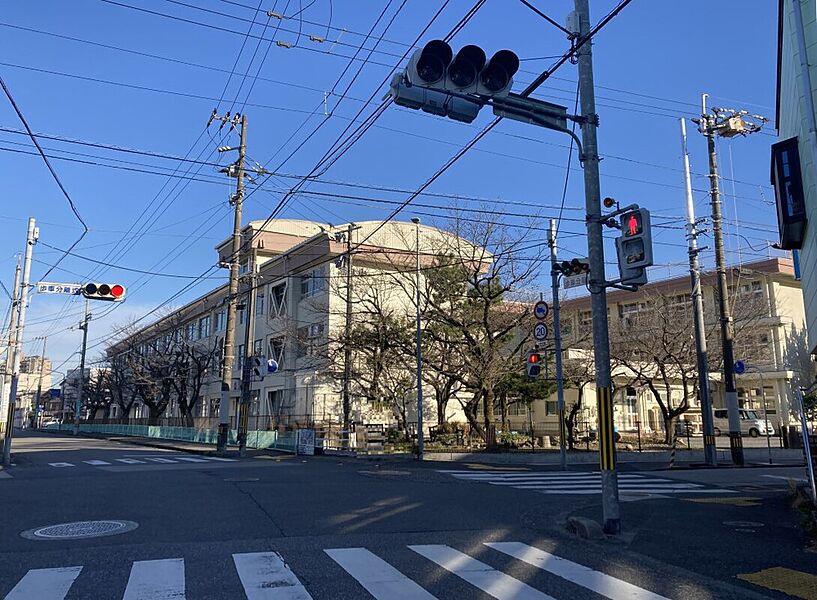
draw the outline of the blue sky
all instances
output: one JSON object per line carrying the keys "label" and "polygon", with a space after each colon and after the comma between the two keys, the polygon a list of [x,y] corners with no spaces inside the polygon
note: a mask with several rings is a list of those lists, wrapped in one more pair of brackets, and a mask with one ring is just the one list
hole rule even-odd
{"label": "blue sky", "polygon": [[[92,358],[99,355],[114,328],[151,312],[215,262],[214,245],[227,236],[233,222],[227,199],[232,186],[213,163],[232,160],[213,151],[221,143],[236,143],[236,136],[204,127],[213,108],[246,112],[249,121],[248,152],[251,159],[287,174],[307,174],[370,97],[375,100],[360,116],[369,115],[387,90],[381,84],[441,4],[417,0],[373,1],[287,0],[115,0],[46,1],[6,3],[0,21],[0,71],[35,133],[198,160],[195,164],[52,139],[40,140],[90,231],[74,251],[85,257],[123,267],[182,277],[149,276],[69,256],[48,277],[48,281],[116,281],[129,286],[128,300],[114,310],[108,305],[96,306],[89,336]],[[712,104],[746,109],[773,118],[776,57],[776,2],[728,1],[689,0],[683,3],[635,0],[598,35],[594,48],[603,195],[651,208],[654,224],[681,224],[684,211],[678,117],[697,115],[701,92],[709,92]],[[528,219],[502,213],[536,215],[539,228],[557,214],[565,179],[569,137],[505,120],[428,190],[471,197],[460,205],[496,211],[496,218],[517,225]],[[8,101],[0,97],[0,279],[11,288],[16,254],[23,249],[27,217],[37,217],[42,244],[37,245],[31,280],[36,283],[61,253],[76,239],[83,230],[30,143]],[[324,180],[414,190],[492,118],[487,108],[471,126],[393,106],[323,176]],[[769,145],[775,140],[772,123],[760,134],[719,143],[730,261],[753,261],[769,256],[768,241],[776,240],[776,223],[768,181]],[[475,42],[490,52],[509,47],[523,58],[514,88],[518,92],[569,47],[563,33],[514,0],[489,0],[451,43],[455,47]],[[64,371],[78,363],[80,302],[35,294],[29,314],[26,353],[37,353],[46,334],[55,368]],[[323,183],[310,186],[311,191],[375,198],[382,202],[311,195],[297,196],[281,215],[336,223],[384,218],[405,194]],[[584,255],[582,174],[574,154],[559,237],[565,257]],[[686,259],[683,229],[664,228],[657,239],[652,280],[683,273]],[[689,143],[698,216],[708,214],[705,141],[690,125]],[[244,220],[265,218],[295,179],[275,177],[248,198]],[[537,97],[572,107],[576,91],[576,67],[568,62],[538,90]],[[451,0],[422,39],[444,37],[474,2]],[[449,200],[436,196],[417,198],[426,207],[407,208],[398,219],[419,215],[425,223],[442,222]],[[537,0],[535,5],[562,24],[573,3],[569,0]],[[180,295],[172,304],[180,305],[224,280],[223,269]],[[386,12],[358,57],[368,57],[344,99],[340,97],[362,63],[358,60],[339,78],[384,8]],[[608,13],[617,2],[592,0],[593,23]],[[322,120],[327,122],[286,163],[280,164]],[[254,11],[259,6],[292,17],[279,20]],[[375,48],[375,41],[395,14],[394,20]]]}

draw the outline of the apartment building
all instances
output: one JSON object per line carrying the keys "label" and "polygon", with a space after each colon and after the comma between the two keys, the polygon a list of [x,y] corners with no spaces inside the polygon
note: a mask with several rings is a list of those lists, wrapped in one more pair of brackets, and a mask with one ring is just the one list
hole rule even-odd
{"label": "apartment building", "polygon": [[[794,278],[793,262],[787,258],[773,258],[731,268],[728,273],[730,301],[735,317],[735,358],[747,363],[747,373],[736,376],[740,406],[762,412],[764,400],[774,426],[796,422],[790,384],[795,377],[814,381],[814,365],[809,354],[805,325],[805,311],[800,282]],[[627,347],[628,337],[632,332],[633,344],[648,347],[659,344],[661,333],[686,336],[686,348],[694,352],[692,309],[689,278],[685,276],[644,285],[638,292],[612,291],[607,294],[614,385],[615,425],[619,431],[634,431],[639,427],[644,431],[662,432],[664,425],[661,411],[653,391],[645,382],[644,372],[658,377],[658,372],[638,362],[638,348]],[[565,401],[568,408],[577,402],[582,387],[583,400],[576,418],[578,425],[595,427],[596,416],[591,329],[592,325],[591,302],[588,296],[562,302],[561,316],[566,382]],[[710,364],[709,378],[714,407],[726,407],[719,360],[720,347],[715,274],[710,272],[701,275]],[[558,418],[555,393],[550,399],[533,404],[531,416],[523,405],[512,409],[511,423],[516,429],[525,430],[530,422],[557,432]],[[693,360],[684,367],[684,375],[694,379],[687,382],[690,409],[680,417],[701,428],[701,411],[699,399],[692,391],[695,375],[694,354],[688,353]],[[684,396],[681,378],[671,375],[668,395],[663,380],[655,384],[662,401],[677,407]],[[673,325],[662,331],[654,315],[658,310]],[[617,357],[617,346],[623,345],[630,362]],[[641,378],[635,371],[642,369]]]}
{"label": "apartment building", "polygon": [[[343,358],[337,347],[346,325],[348,245],[353,245],[353,276],[351,280],[352,318],[356,320],[358,307],[375,295],[390,311],[413,316],[417,227],[422,248],[450,234],[432,227],[398,222],[366,222],[336,226],[304,220],[277,219],[267,223],[251,222],[240,232],[247,251],[240,258],[241,279],[230,414],[235,417],[238,407],[244,355],[277,361],[277,372],[250,376],[250,428],[268,429],[279,425],[340,424],[342,417]],[[221,368],[226,323],[225,284],[123,338],[106,350],[110,361],[116,361],[132,351],[144,355],[159,354],[173,339],[183,339],[210,359],[192,411],[199,424],[211,426],[219,414]],[[351,398],[352,419],[357,422],[392,424],[395,416],[387,409],[362,399],[362,394],[353,386]],[[232,246],[229,239],[216,246],[222,265],[228,262]],[[181,411],[177,401],[171,400],[163,416],[181,417]],[[407,406],[412,405],[409,416],[417,419],[412,400],[416,391],[406,391]],[[437,421],[432,405],[425,408],[427,422]]]}
{"label": "apartment building", "polygon": [[[35,404],[38,387],[41,385],[44,394],[48,393],[52,383],[51,360],[46,357],[32,355],[21,358],[14,418],[14,423],[17,428],[21,426]],[[0,430],[4,430],[7,416],[7,405],[11,379],[11,373],[3,374],[0,387],[2,415],[0,417]]]}

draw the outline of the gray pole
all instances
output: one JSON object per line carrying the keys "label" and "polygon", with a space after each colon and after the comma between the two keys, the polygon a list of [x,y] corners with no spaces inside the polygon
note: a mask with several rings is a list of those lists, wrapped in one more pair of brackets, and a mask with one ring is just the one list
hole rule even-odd
{"label": "gray pole", "polygon": [[42,388],[44,369],[44,364],[47,346],[47,335],[43,339],[43,347],[41,359],[40,371],[36,395],[36,399],[34,403],[34,423],[36,423],[39,429],[39,411],[41,399]]}
{"label": "gray pole", "polygon": [[[16,332],[18,317],[21,268],[21,262],[19,254],[15,271],[14,286],[12,290],[12,300],[10,322],[8,333],[8,339],[3,384],[3,393],[5,397],[0,403],[0,407],[7,409],[2,414],[4,419],[2,435],[4,440],[13,422],[13,413],[9,413],[8,408],[8,393],[11,383],[11,375],[13,368],[13,361]],[[11,418],[7,415],[11,414]]]}
{"label": "gray pole", "polygon": [[246,316],[244,353],[242,366],[241,391],[241,399],[238,432],[239,456],[245,456],[248,431],[248,421],[250,401],[252,367],[250,359],[254,354],[254,347],[250,344],[254,344],[255,318],[254,303],[256,279],[254,253],[250,266],[252,270],[249,279],[250,283],[245,304]]}
{"label": "gray pole", "polygon": [[90,306],[90,301],[87,297],[85,300],[85,314],[84,319],[80,326],[83,332],[79,372],[80,376],[79,389],[76,397],[75,404],[74,426],[73,435],[79,435],[80,431],[80,418],[83,398],[84,394],[85,376],[85,368],[88,328],[91,319]]}
{"label": "gray pole", "polygon": [[[590,266],[590,286],[592,305],[596,392],[597,396],[599,428],[599,447],[602,487],[603,529],[607,534],[618,534],[621,530],[617,472],[616,473],[613,421],[612,385],[610,363],[603,240],[601,216],[599,161],[597,142],[598,116],[595,111],[592,51],[592,41],[588,41],[577,52],[581,113],[587,121],[582,124],[582,132],[587,229],[588,239],[588,255]],[[589,0],[575,0],[575,9],[578,17],[580,39],[588,35],[590,28]]]}
{"label": "gray pole", "polygon": [[715,442],[712,406],[709,382],[706,336],[704,318],[702,292],[700,278],[697,237],[698,233],[694,210],[686,132],[685,119],[681,118],[680,123],[682,142],[682,151],[686,200],[688,249],[689,259],[697,359],[698,377],[698,385],[702,415],[705,463],[710,466],[717,466],[717,454]]}
{"label": "gray pole", "polygon": [[559,424],[560,464],[561,470],[566,470],[566,436],[563,373],[560,316],[559,283],[559,273],[556,269],[557,263],[556,221],[552,218],[550,222],[548,244],[550,249],[552,291],[552,306],[553,316],[555,361],[557,392],[557,410],[559,418]]}
{"label": "gray pole", "polygon": [[813,462],[811,453],[808,426],[804,406],[803,389],[795,384],[794,389],[798,404],[799,413],[804,452],[806,460],[807,477],[810,488],[812,502],[817,503],[817,472],[815,472],[815,466]]}
{"label": "gray pole", "polygon": [[346,302],[344,356],[344,371],[342,397],[343,427],[345,431],[342,435],[342,447],[347,450],[350,446],[351,420],[351,398],[350,394],[352,351],[349,337],[351,333],[352,321],[352,291],[353,287],[352,274],[352,232],[358,228],[351,222],[347,228],[346,241],[346,261],[347,265],[346,280]]}
{"label": "gray pole", "polygon": [[9,396],[7,431],[4,441],[3,454],[3,465],[9,465],[11,460],[11,450],[13,434],[14,416],[16,397],[19,381],[19,371],[23,350],[25,319],[27,310],[29,282],[33,248],[37,240],[38,233],[35,224],[35,220],[32,216],[28,221],[27,240],[23,263],[22,280],[19,295],[19,313],[16,330],[12,375]]}
{"label": "gray pole", "polygon": [[714,239],[718,294],[718,303],[723,355],[723,377],[728,414],[731,455],[734,463],[741,467],[744,463],[744,457],[738,410],[738,402],[734,375],[733,330],[732,318],[728,306],[728,295],[721,209],[715,141],[714,119],[706,114],[706,94],[703,93],[701,122],[703,135],[707,138],[710,173],[710,185],[713,235]]}
{"label": "gray pole", "polygon": [[226,454],[230,428],[231,390],[233,382],[233,372],[235,356],[236,305],[238,293],[241,235],[242,210],[244,195],[244,176],[245,168],[247,120],[246,115],[241,115],[240,142],[238,160],[236,164],[237,170],[235,174],[237,181],[234,203],[234,221],[231,251],[229,266],[229,286],[227,298],[227,314],[226,319],[222,373],[221,394],[219,409],[219,426],[217,442],[217,453]]}
{"label": "gray pole", "polygon": [[420,264],[420,228],[419,230],[420,219],[415,217],[410,220],[415,224],[416,242],[416,367],[417,389],[417,438],[418,460],[422,460],[424,451],[423,410],[422,369],[422,352],[421,343],[422,339],[421,328],[421,312],[420,303],[421,299],[420,286],[421,281]]}

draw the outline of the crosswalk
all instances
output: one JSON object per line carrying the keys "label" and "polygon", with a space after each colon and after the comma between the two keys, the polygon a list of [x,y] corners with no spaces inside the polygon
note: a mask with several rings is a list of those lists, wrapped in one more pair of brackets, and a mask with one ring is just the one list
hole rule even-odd
{"label": "crosswalk", "polygon": [[[567,600],[576,596],[566,591],[565,581],[612,600],[669,600],[663,596],[619,578],[558,556],[531,545],[511,541],[482,543],[483,548],[489,555],[480,555],[484,560],[510,558],[521,563],[508,566],[518,575],[519,566],[526,565],[560,580],[543,579],[552,582],[550,587],[528,576],[522,581],[456,548],[442,544],[408,545],[408,549],[428,562],[427,569],[440,569],[442,577],[453,577],[497,600]],[[337,578],[342,572],[333,573],[327,564],[326,575],[334,580],[336,590],[343,584],[357,585],[377,600],[433,600],[451,596],[436,595],[404,574],[392,564],[365,547],[323,549],[323,553],[353,581],[340,582]],[[278,551],[232,554],[232,562],[243,592],[234,591],[224,598],[257,600],[331,600],[309,589],[309,580],[305,585]],[[122,596],[122,600],[186,600],[188,596],[185,584],[185,560],[180,558],[134,561]],[[83,565],[29,570],[6,596],[4,600],[64,600],[77,580],[83,576]],[[359,590],[353,597],[365,597]],[[100,577],[89,572],[88,577]]]}
{"label": "crosswalk", "polygon": [[[569,472],[501,471],[479,472],[471,470],[437,470],[458,479],[528,490],[551,495],[589,495],[601,493],[601,474],[597,472]],[[693,494],[712,494],[735,493],[731,490],[689,482],[635,473],[618,473],[619,493],[632,495]]]}
{"label": "crosswalk", "polygon": [[127,457],[82,460],[71,462],[52,462],[47,465],[53,468],[69,468],[86,465],[94,467],[107,467],[129,465],[153,465],[160,464],[167,465],[174,464],[178,465],[185,464],[212,464],[218,462],[236,462],[236,459],[202,455],[197,456],[176,454],[167,454],[169,455],[157,456],[141,455],[137,458],[133,456]]}

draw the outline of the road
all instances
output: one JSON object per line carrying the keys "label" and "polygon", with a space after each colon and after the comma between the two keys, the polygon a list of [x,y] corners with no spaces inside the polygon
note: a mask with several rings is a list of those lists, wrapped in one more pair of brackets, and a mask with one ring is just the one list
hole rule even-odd
{"label": "road", "polygon": [[[0,596],[12,600],[105,600],[234,599],[265,600],[424,599],[579,600],[605,598],[638,600],[687,599],[817,598],[817,554],[802,551],[804,539],[786,499],[787,477],[801,477],[802,469],[779,468],[706,471],[634,472],[622,474],[623,535],[616,540],[586,541],[569,534],[563,525],[569,513],[599,519],[597,476],[588,470],[564,474],[529,466],[507,467],[402,461],[379,462],[333,457],[300,457],[265,454],[233,461],[106,441],[28,432],[16,438],[15,466],[0,473],[0,492],[4,509],[0,517]],[[38,538],[33,532],[51,525],[90,520],[122,522],[95,525],[94,532],[115,530],[116,535],[78,539]],[[782,572],[785,586],[793,597],[774,590]],[[71,531],[65,528],[40,532],[57,536]]]}

